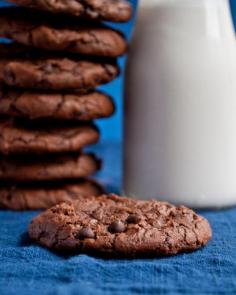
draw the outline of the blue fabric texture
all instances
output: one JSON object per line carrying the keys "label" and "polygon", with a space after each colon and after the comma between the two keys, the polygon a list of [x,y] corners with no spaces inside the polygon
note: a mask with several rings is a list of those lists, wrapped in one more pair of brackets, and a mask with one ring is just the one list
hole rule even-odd
{"label": "blue fabric texture", "polygon": [[[210,222],[213,228],[214,235],[212,241],[204,248],[196,252],[166,258],[125,260],[108,260],[90,257],[85,255],[79,255],[68,257],[59,256],[31,242],[27,234],[27,227],[31,220],[38,212],[17,213],[13,212],[0,212],[0,295],[7,295],[85,295],[101,295],[112,294],[116,295],[147,294],[236,294],[236,208],[213,212],[201,212]],[[96,146],[97,153],[105,158],[105,164],[104,171],[98,175],[113,190],[117,190],[117,183],[120,183],[120,146]]]}

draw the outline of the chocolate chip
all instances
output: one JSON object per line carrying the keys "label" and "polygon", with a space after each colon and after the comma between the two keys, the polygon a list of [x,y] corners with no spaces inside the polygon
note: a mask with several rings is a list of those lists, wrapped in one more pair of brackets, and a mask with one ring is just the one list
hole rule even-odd
{"label": "chocolate chip", "polygon": [[120,233],[124,232],[126,228],[124,223],[118,220],[113,222],[108,226],[108,231],[112,233]]}
{"label": "chocolate chip", "polygon": [[133,224],[138,224],[139,223],[141,219],[140,216],[139,216],[136,214],[133,214],[129,215],[126,221],[128,222],[126,223]]}
{"label": "chocolate chip", "polygon": [[7,196],[7,200],[10,201],[12,200],[13,196],[11,192],[9,192]]}
{"label": "chocolate chip", "polygon": [[94,233],[91,229],[92,228],[86,227],[84,227],[81,229],[80,230],[76,236],[78,238],[82,240],[85,239],[91,239],[95,238],[95,234]]}

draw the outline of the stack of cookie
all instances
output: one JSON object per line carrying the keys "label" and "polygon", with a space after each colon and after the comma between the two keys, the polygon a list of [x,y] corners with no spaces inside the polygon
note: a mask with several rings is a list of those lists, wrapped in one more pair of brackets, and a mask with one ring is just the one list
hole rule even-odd
{"label": "stack of cookie", "polygon": [[69,1],[59,0],[11,0],[16,4],[22,5],[0,9],[0,37],[11,39],[11,43],[0,44],[0,81],[1,85],[0,102],[0,207],[19,210],[48,208],[57,203],[91,195],[99,195],[102,187],[88,178],[100,168],[100,162],[94,155],[81,152],[85,146],[96,143],[99,139],[99,133],[92,120],[111,116],[114,111],[114,105],[112,99],[105,94],[95,90],[97,86],[111,81],[117,77],[119,73],[117,58],[125,53],[127,48],[126,41],[121,33],[101,23],[101,20],[124,22],[129,20],[132,12],[130,4],[124,0],[73,0]]}

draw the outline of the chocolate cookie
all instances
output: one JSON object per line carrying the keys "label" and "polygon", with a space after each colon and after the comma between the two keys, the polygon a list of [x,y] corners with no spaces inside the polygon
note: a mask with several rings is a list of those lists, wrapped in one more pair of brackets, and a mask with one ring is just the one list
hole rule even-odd
{"label": "chocolate cookie", "polygon": [[67,1],[63,0],[27,0],[10,0],[10,2],[27,7],[48,11],[55,13],[65,13],[81,17],[92,19],[99,19],[111,21],[116,22],[126,22],[131,18],[132,14],[132,9],[131,5],[128,1],[122,0],[71,0]]}
{"label": "chocolate cookie", "polygon": [[77,152],[84,146],[95,143],[99,140],[99,133],[95,126],[91,124],[84,124],[80,123],[76,124],[72,123],[71,124],[46,122],[41,123],[37,122],[24,122],[9,120],[0,122],[0,152],[4,154],[31,153],[49,153],[72,152]]}
{"label": "chocolate cookie", "polygon": [[93,92],[81,94],[82,93],[59,93],[61,94],[46,92],[33,92],[16,90],[2,89],[0,92],[0,114],[5,115],[10,115],[10,116],[34,119],[45,118],[50,118],[64,120],[74,120],[87,121],[99,118],[103,118],[111,116],[114,112],[115,108],[112,99],[108,96],[100,92],[95,91]]}
{"label": "chocolate cookie", "polygon": [[77,181],[66,183],[43,183],[31,185],[30,184],[24,185],[5,185],[0,186],[0,209],[21,210],[30,210],[47,209],[59,203],[64,202],[81,199],[93,196],[99,196],[103,191],[100,185],[93,181],[87,180],[77,180]]}
{"label": "chocolate cookie", "polygon": [[27,155],[27,158],[19,157],[0,157],[0,179],[4,180],[25,181],[44,181],[66,179],[73,179],[84,178],[89,176],[97,171],[100,167],[100,161],[97,160],[93,154],[77,154],[75,155],[62,155],[54,156],[56,155],[38,156],[38,157]]}
{"label": "chocolate cookie", "polygon": [[116,78],[119,72],[115,59],[100,59],[98,60],[94,58],[89,60],[81,59],[71,54],[69,58],[62,54],[44,52],[35,50],[22,46],[14,44],[0,44],[0,82],[10,86],[13,86],[22,88],[54,90],[79,89],[85,90],[94,88],[104,83],[107,83]]}
{"label": "chocolate cookie", "polygon": [[126,52],[127,46],[126,42],[122,34],[98,23],[79,21],[75,18],[71,17],[63,17],[63,23],[59,17],[45,13],[18,7],[12,7],[8,8],[0,8],[0,36],[11,39],[18,42],[32,47],[45,49],[47,50],[64,51],[89,55],[112,57],[117,57],[124,54]]}
{"label": "chocolate cookie", "polygon": [[96,198],[91,198],[81,201],[75,201],[67,204],[65,203],[56,206],[48,210],[34,219],[29,227],[29,233],[30,237],[42,245],[52,249],[60,250],[69,253],[76,251],[81,253],[102,254],[109,256],[126,257],[172,255],[184,251],[190,251],[195,250],[205,245],[211,237],[211,229],[206,219],[197,215],[191,210],[183,206],[174,206],[165,202],[151,201],[141,201],[118,197],[114,195],[109,196],[103,196]]}

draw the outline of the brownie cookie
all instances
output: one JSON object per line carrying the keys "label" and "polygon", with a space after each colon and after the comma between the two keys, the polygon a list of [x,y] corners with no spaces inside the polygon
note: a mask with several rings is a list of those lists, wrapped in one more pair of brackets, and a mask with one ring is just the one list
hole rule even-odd
{"label": "brownie cookie", "polygon": [[45,118],[50,118],[64,120],[72,120],[89,121],[95,119],[109,117],[114,113],[115,108],[111,97],[97,91],[82,94],[80,93],[64,93],[34,92],[15,90],[3,89],[0,92],[0,114],[5,115],[10,115],[10,116],[34,119]]}
{"label": "brownie cookie", "polygon": [[131,5],[128,1],[124,0],[72,0],[68,1],[62,0],[26,0],[10,0],[10,2],[27,7],[48,11],[55,13],[64,13],[72,15],[86,18],[91,19],[100,19],[115,22],[126,22],[131,18],[132,14],[132,9]]}
{"label": "brownie cookie", "polygon": [[115,59],[99,59],[91,58],[90,60],[80,59],[74,55],[71,55],[70,58],[64,56],[64,54],[49,53],[35,50],[22,46],[14,44],[0,44],[0,82],[7,85],[23,88],[54,90],[79,89],[85,90],[94,88],[102,84],[107,83],[116,78],[119,72]]}
{"label": "brownie cookie", "polygon": [[59,203],[64,202],[86,198],[93,196],[97,196],[101,194],[103,190],[100,185],[93,181],[87,180],[77,180],[77,181],[66,183],[43,183],[31,185],[30,184],[24,185],[8,185],[0,186],[0,209],[21,210],[30,210],[47,209]]}
{"label": "brownie cookie", "polygon": [[112,195],[110,196],[102,196],[95,198],[91,198],[81,201],[75,201],[67,204],[65,203],[56,206],[48,210],[34,219],[29,227],[29,233],[30,237],[42,245],[52,249],[60,250],[69,253],[76,251],[81,253],[102,254],[108,256],[126,257],[170,255],[173,255],[183,251],[190,251],[195,250],[205,245],[211,237],[211,229],[206,219],[197,215],[191,210],[183,206],[174,206],[165,202],[151,201],[139,201]]}
{"label": "brownie cookie", "polygon": [[38,157],[27,155],[27,158],[22,158],[22,156],[4,157],[0,157],[0,180],[28,181],[44,181],[66,179],[73,179],[84,178],[89,176],[97,171],[100,167],[100,161],[97,160],[93,154],[79,154],[75,155],[60,155],[56,156],[54,155],[40,156]]}
{"label": "brownie cookie", "polygon": [[111,57],[117,57],[124,54],[126,52],[127,46],[126,42],[121,33],[111,29],[98,23],[79,21],[75,18],[69,17],[63,17],[63,23],[60,18],[49,14],[23,8],[13,7],[9,8],[0,8],[0,36],[3,37],[8,38],[31,47],[40,48],[47,50],[64,51],[89,55]]}
{"label": "brownie cookie", "polygon": [[4,154],[27,153],[49,153],[72,152],[77,152],[84,146],[95,143],[99,140],[99,133],[95,126],[91,124],[84,124],[80,123],[76,124],[73,123],[69,124],[63,123],[63,124],[48,122],[38,123],[40,122],[31,123],[9,120],[4,121],[0,121],[0,152]]}

